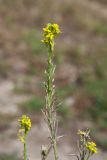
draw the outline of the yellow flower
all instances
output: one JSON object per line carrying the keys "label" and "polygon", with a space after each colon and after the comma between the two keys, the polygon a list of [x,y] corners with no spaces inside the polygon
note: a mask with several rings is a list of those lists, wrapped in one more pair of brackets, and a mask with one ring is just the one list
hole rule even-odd
{"label": "yellow flower", "polygon": [[86,132],[81,130],[80,131],[79,129],[77,134],[81,136],[85,136],[86,134]]}
{"label": "yellow flower", "polygon": [[85,141],[82,139],[86,138],[84,139],[90,139],[89,132],[90,134],[90,130],[87,129],[86,131],[78,130],[78,133],[76,133],[80,136],[81,140]]}
{"label": "yellow flower", "polygon": [[25,115],[24,115],[21,117],[22,118],[17,121],[20,123],[20,128],[18,134],[18,136],[21,142],[24,143],[25,143],[26,136],[28,132],[31,128],[31,122],[30,118]]}
{"label": "yellow flower", "polygon": [[86,147],[89,151],[93,153],[97,153],[97,148],[95,143],[91,141],[92,142],[87,142]]}
{"label": "yellow flower", "polygon": [[54,24],[48,23],[45,28],[43,28],[44,33],[43,34],[44,39],[42,40],[43,44],[44,42],[46,46],[50,46],[52,49],[54,46],[54,38],[61,33],[60,28],[59,30],[59,25],[58,24]]}
{"label": "yellow flower", "polygon": [[24,133],[24,129],[19,129],[18,135],[19,139],[22,143],[25,143]]}
{"label": "yellow flower", "polygon": [[27,132],[30,130],[31,126],[31,122],[30,118],[25,115],[23,115],[21,119],[18,120],[20,124],[21,129],[23,129]]}

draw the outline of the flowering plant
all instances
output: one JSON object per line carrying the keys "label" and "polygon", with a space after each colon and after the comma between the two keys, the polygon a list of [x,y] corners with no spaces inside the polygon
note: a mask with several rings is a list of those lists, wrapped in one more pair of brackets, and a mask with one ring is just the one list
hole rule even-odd
{"label": "flowering plant", "polygon": [[24,150],[23,154],[24,160],[27,160],[27,155],[26,142],[27,135],[31,128],[31,122],[30,118],[25,115],[22,115],[21,119],[18,120],[20,128],[19,127],[19,131],[18,136],[20,140],[24,145]]}
{"label": "flowering plant", "polygon": [[[55,65],[53,62],[53,57],[54,59],[53,52],[55,44],[54,39],[55,41],[56,36],[58,36],[61,32],[58,24],[50,23],[48,23],[44,29],[43,27],[43,38],[42,42],[45,44],[48,49],[47,68],[45,72],[46,78],[45,84],[46,98],[46,104],[43,110],[42,111],[44,115],[45,120],[49,129],[50,138],[50,142],[48,146],[42,146],[41,152],[42,158],[42,160],[46,160],[48,155],[49,154],[51,149],[53,149],[54,156],[54,160],[58,160],[59,159],[58,155],[58,151],[57,142],[59,138],[59,137],[63,137],[61,136],[57,137],[58,124],[57,115],[56,113],[57,109],[55,98],[55,88],[54,81]],[[97,153],[97,149],[96,145],[91,139],[89,133],[91,132],[88,130],[84,131],[80,130],[78,130],[79,139],[78,144],[78,154],[72,154],[76,156],[78,160],[89,160],[91,156],[95,153]],[[24,114],[21,118],[21,119],[18,120],[20,125],[19,133],[18,135],[20,140],[24,145],[24,150],[23,152],[24,160],[27,160],[26,137],[27,139],[28,132],[30,131],[31,127],[31,122],[30,118],[25,115]]]}

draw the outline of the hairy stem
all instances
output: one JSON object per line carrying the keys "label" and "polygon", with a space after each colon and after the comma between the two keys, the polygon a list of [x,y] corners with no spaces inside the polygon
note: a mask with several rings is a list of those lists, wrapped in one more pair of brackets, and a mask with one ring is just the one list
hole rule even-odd
{"label": "hairy stem", "polygon": [[53,82],[54,84],[54,76],[55,66],[52,61],[53,59],[53,55],[51,46],[49,47],[48,56],[48,64],[46,72],[46,82],[47,80],[46,87],[46,94],[47,92],[46,99],[46,105],[47,115],[47,119],[48,125],[50,132],[51,143],[53,148],[54,154],[54,159],[57,160],[58,160],[57,146],[56,127],[56,112],[54,104],[54,97],[55,91],[54,86]]}

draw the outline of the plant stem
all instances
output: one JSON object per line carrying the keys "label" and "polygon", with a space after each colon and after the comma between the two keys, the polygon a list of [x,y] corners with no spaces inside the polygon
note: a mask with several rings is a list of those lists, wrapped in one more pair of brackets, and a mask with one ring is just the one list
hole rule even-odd
{"label": "plant stem", "polygon": [[86,160],[90,160],[89,159],[91,155],[91,152],[89,152],[87,157]]}
{"label": "plant stem", "polygon": [[27,160],[27,154],[26,141],[26,133],[24,133],[24,160]]}
{"label": "plant stem", "polygon": [[55,138],[53,147],[54,149],[54,154],[55,160],[58,160],[58,156],[57,149],[56,139]]}
{"label": "plant stem", "polygon": [[57,145],[56,129],[57,125],[55,124],[57,124],[56,115],[56,109],[55,109],[56,107],[54,105],[55,102],[54,97],[55,91],[54,86],[53,82],[54,84],[54,76],[55,66],[52,61],[53,59],[53,55],[51,46],[49,47],[48,56],[48,64],[46,72],[46,82],[47,80],[46,87],[46,94],[47,92],[46,99],[46,109],[47,121],[50,132],[51,143],[53,148],[54,154],[54,159],[57,160],[58,160]]}

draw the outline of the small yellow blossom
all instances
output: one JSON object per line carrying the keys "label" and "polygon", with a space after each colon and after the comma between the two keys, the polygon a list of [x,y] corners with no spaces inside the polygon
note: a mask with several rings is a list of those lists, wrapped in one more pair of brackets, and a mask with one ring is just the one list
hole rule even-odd
{"label": "small yellow blossom", "polygon": [[89,151],[93,153],[97,153],[97,148],[95,143],[93,142],[87,142],[86,147]]}
{"label": "small yellow blossom", "polygon": [[26,136],[28,132],[29,130],[30,132],[31,126],[31,122],[30,118],[25,115],[24,115],[21,117],[22,118],[17,121],[20,123],[20,127],[18,135],[21,142],[24,143],[25,143]]}
{"label": "small yellow blossom", "polygon": [[43,44],[44,42],[46,46],[51,47],[52,50],[54,46],[54,38],[61,33],[60,28],[59,30],[59,25],[58,24],[54,24],[48,23],[45,28],[43,28],[44,33],[43,34],[44,39],[42,40]]}
{"label": "small yellow blossom", "polygon": [[89,132],[90,134],[90,130],[87,129],[86,131],[78,130],[78,133],[76,133],[80,136],[81,140],[85,141],[82,139],[86,138],[84,139],[90,139]]}
{"label": "small yellow blossom", "polygon": [[30,118],[25,115],[23,115],[21,119],[18,120],[20,124],[20,126],[23,130],[24,128],[26,132],[30,130],[31,126],[31,122]]}
{"label": "small yellow blossom", "polygon": [[85,136],[86,134],[86,132],[81,130],[80,131],[79,129],[77,134],[81,136]]}

